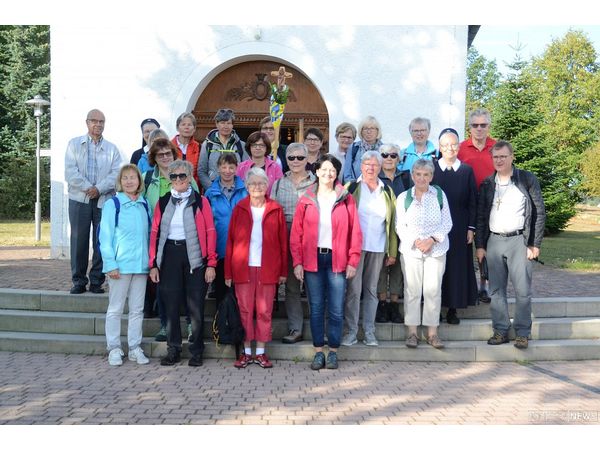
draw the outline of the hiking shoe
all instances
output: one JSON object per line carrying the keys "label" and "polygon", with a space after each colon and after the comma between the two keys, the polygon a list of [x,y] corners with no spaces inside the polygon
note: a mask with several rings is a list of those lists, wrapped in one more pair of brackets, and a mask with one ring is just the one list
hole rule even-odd
{"label": "hiking shoe", "polygon": [[385,323],[389,321],[389,313],[388,315],[389,308],[389,304],[385,301],[381,301],[381,299],[378,303],[375,320],[376,323]]}
{"label": "hiking shoe", "polygon": [[156,334],[155,339],[156,342],[166,342],[167,340],[167,334],[166,327],[162,326],[161,327],[158,333]]}
{"label": "hiking shoe", "polygon": [[106,291],[100,286],[102,285],[90,285],[89,292],[97,294],[102,294]]}
{"label": "hiking shoe", "polygon": [[337,352],[330,351],[327,356],[326,367],[328,369],[337,369],[338,367]]}
{"label": "hiking shoe", "polygon": [[357,343],[358,342],[355,334],[347,334],[345,335],[344,335],[341,341],[341,345],[346,346],[351,346]]}
{"label": "hiking shoe", "polygon": [[252,359],[251,355],[248,355],[244,353],[242,353],[234,363],[234,367],[238,368],[238,369],[247,367],[250,362],[251,364],[252,360]]}
{"label": "hiking shoe", "polygon": [[81,294],[86,292],[86,287],[81,285],[74,285],[70,290],[70,294]]}
{"label": "hiking shoe", "polygon": [[188,366],[194,367],[198,367],[203,365],[203,359],[201,355],[195,355],[190,358],[188,362]]}
{"label": "hiking shoe", "polygon": [[271,368],[274,366],[273,365],[270,361],[265,353],[262,354],[258,355],[257,355],[253,362],[257,363],[260,367],[265,368]]}
{"label": "hiking shoe", "polygon": [[416,334],[411,334],[406,340],[406,346],[409,348],[417,348],[418,344],[418,338]]}
{"label": "hiking shoe", "polygon": [[446,323],[455,325],[460,324],[460,320],[457,316],[456,311],[456,309],[452,308],[450,308],[447,313],[446,318]]}
{"label": "hiking shoe", "polygon": [[515,347],[519,349],[527,349],[528,347],[528,338],[523,336],[517,336],[515,341],[514,346]]}
{"label": "hiking shoe", "polygon": [[316,352],[314,356],[313,360],[311,364],[311,369],[314,370],[319,370],[325,367],[326,363],[325,358],[325,356],[323,352]]}
{"label": "hiking shoe", "polygon": [[436,349],[442,349],[445,347],[443,343],[440,339],[438,335],[432,335],[434,336],[429,336],[427,339],[427,343]]}
{"label": "hiking shoe", "polygon": [[480,290],[478,294],[478,300],[483,303],[489,303],[491,302],[491,298],[488,294],[487,290],[483,289],[484,290]]}
{"label": "hiking shoe", "polygon": [[363,341],[364,344],[368,346],[378,346],[378,342],[373,332],[365,332],[365,338]]}
{"label": "hiking shoe", "polygon": [[134,349],[129,351],[128,355],[128,359],[131,361],[136,362],[141,365],[148,364],[150,361],[145,355],[141,347],[137,347]]}
{"label": "hiking shoe", "polygon": [[192,327],[191,323],[189,324],[187,324],[188,342],[188,343],[192,343],[194,339],[192,331]]}
{"label": "hiking shoe", "polygon": [[488,345],[498,345],[506,343],[510,342],[508,336],[502,334],[497,332],[494,332],[494,334],[487,342]]}
{"label": "hiking shoe", "polygon": [[282,338],[282,342],[285,344],[293,344],[303,340],[303,337],[301,332],[297,330],[290,330],[288,335],[287,335]]}
{"label": "hiking shoe", "polygon": [[119,348],[113,348],[109,353],[108,357],[108,361],[109,365],[114,366],[120,366],[124,363],[123,362],[122,358],[124,355],[123,351]]}
{"label": "hiking shoe", "polygon": [[160,365],[165,366],[171,366],[175,364],[176,363],[181,361],[180,352],[173,351],[169,351],[167,355],[163,358],[162,359],[161,358]]}
{"label": "hiking shoe", "polygon": [[400,324],[404,322],[404,318],[400,312],[400,303],[398,302],[390,302],[389,307],[388,305],[389,317],[391,322]]}

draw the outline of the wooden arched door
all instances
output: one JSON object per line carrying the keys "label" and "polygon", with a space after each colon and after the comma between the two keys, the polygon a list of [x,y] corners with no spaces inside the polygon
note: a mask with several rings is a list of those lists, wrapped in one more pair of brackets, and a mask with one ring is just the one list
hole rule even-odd
{"label": "wooden arched door", "polygon": [[[258,60],[238,64],[226,69],[215,77],[202,92],[193,110],[198,122],[195,138],[200,142],[204,140],[209,131],[215,128],[214,118],[215,112],[221,108],[231,108],[235,113],[234,129],[244,141],[251,132],[257,131],[260,120],[269,114],[269,82],[276,81],[270,75],[271,71],[278,69],[281,64],[270,61]],[[306,129],[312,127],[318,128],[323,132],[325,140],[323,147],[326,152],[329,131],[328,114],[324,101],[311,81],[300,72],[286,65],[286,70],[294,75],[286,82],[291,90],[280,131],[280,142],[286,144],[300,140],[299,132],[301,128]]]}

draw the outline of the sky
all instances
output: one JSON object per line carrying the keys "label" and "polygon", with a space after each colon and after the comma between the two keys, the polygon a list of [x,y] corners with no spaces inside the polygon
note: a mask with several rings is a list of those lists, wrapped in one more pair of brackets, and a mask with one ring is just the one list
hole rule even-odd
{"label": "sky", "polygon": [[519,42],[522,46],[521,55],[523,60],[528,60],[532,57],[541,55],[553,39],[561,39],[570,29],[583,31],[593,44],[600,59],[600,15],[597,25],[554,25],[548,26],[540,24],[536,25],[501,26],[495,25],[482,25],[478,32],[473,44],[480,54],[489,60],[495,59],[499,69],[503,73],[507,73],[506,63],[513,62],[516,53],[514,49]]}

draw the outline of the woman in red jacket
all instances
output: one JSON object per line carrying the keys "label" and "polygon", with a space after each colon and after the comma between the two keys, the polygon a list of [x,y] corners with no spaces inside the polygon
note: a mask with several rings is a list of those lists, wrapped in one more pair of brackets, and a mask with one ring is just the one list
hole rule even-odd
{"label": "woman in red jacket", "polygon": [[[242,322],[245,332],[244,352],[233,365],[238,368],[245,368],[250,362],[255,362],[264,368],[271,368],[272,364],[265,353],[265,343],[271,341],[271,322],[273,303],[277,285],[285,282],[287,274],[287,229],[283,209],[277,202],[266,197],[268,178],[264,170],[254,167],[249,170],[246,177],[246,186],[249,196],[239,201],[233,211],[229,227],[225,259],[225,283],[229,286],[234,282]],[[253,361],[251,354],[251,343],[256,340],[256,356]],[[256,326],[253,318],[256,309]]]}
{"label": "woman in red jacket", "polygon": [[[342,333],[346,279],[354,277],[361,256],[362,236],[356,205],[352,196],[337,180],[341,167],[341,162],[331,154],[324,154],[316,163],[317,184],[309,188],[300,199],[294,216],[290,238],[290,247],[295,275],[300,281],[305,279],[310,307],[310,323],[315,353],[311,368],[316,371],[322,368],[334,369],[338,368],[337,355]],[[323,352],[324,340],[324,311],[328,309],[328,340],[329,352],[326,360]]]}

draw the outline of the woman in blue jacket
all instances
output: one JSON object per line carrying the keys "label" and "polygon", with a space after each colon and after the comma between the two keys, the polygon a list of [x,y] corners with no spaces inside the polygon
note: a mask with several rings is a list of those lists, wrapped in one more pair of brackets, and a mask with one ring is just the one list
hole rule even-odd
{"label": "woman in blue jacket", "polygon": [[103,262],[103,272],[107,275],[109,286],[109,303],[106,316],[105,331],[109,353],[108,361],[111,366],[122,366],[124,353],[121,348],[121,319],[126,299],[129,298],[128,333],[128,359],[139,364],[148,364],[149,360],[141,349],[143,313],[146,283],[149,270],[149,241],[150,221],[148,204],[141,194],[143,186],[142,177],[136,165],[128,164],[121,168],[116,182],[117,194],[104,204],[99,234],[99,244]]}
{"label": "woman in blue jacket", "polygon": [[249,195],[242,179],[235,175],[238,167],[238,161],[236,156],[231,153],[224,153],[218,158],[217,165],[219,175],[214,181],[205,194],[210,203],[212,209],[217,235],[217,250],[218,258],[216,270],[216,277],[214,281],[215,297],[218,305],[223,298],[226,292],[226,288],[224,278],[224,262],[227,238],[229,225],[233,209],[239,201]]}

